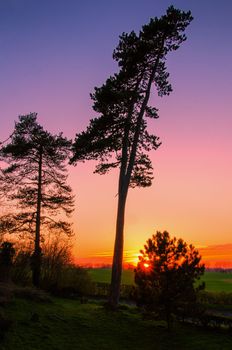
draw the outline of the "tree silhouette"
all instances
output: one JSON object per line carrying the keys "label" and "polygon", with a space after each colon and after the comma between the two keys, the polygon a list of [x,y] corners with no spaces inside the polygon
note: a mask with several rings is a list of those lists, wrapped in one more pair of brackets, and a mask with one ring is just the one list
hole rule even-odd
{"label": "tree silhouette", "polygon": [[17,232],[21,234],[27,233],[31,233],[35,235],[35,240],[34,251],[32,259],[33,285],[39,286],[41,263],[41,249],[40,245],[41,237],[41,225],[45,229],[57,231],[62,231],[68,235],[72,234],[71,224],[61,219],[58,215],[63,212],[68,216],[72,213],[74,204],[74,199],[71,188],[66,183],[67,177],[66,162],[70,155],[71,142],[61,135],[53,135],[43,129],[43,127],[37,123],[37,113],[31,113],[31,114],[19,117],[19,121],[15,124],[15,128],[9,142],[1,148],[0,152],[1,160],[5,162],[8,166],[1,170],[1,192],[11,201],[15,204],[16,209],[14,214],[8,214],[1,217],[0,224],[1,230],[11,233]]}
{"label": "tree silhouette", "polygon": [[15,254],[15,250],[12,242],[5,241],[1,243],[0,248],[0,282],[10,282],[11,276],[11,270],[13,263],[13,259]]}
{"label": "tree silhouette", "polygon": [[123,255],[123,239],[125,206],[129,187],[146,187],[151,185],[153,177],[153,168],[148,154],[150,150],[159,148],[160,142],[158,137],[149,133],[147,129],[147,118],[158,118],[157,109],[148,105],[152,84],[156,87],[159,96],[168,95],[172,90],[168,78],[169,74],[166,69],[166,55],[171,51],[177,50],[186,37],[183,32],[192,19],[191,12],[185,12],[169,7],[165,15],[160,18],[152,18],[148,24],[143,26],[138,35],[133,31],[129,34],[123,33],[120,37],[119,43],[113,54],[113,58],[118,62],[119,72],[107,79],[101,88],[95,88],[95,92],[91,96],[94,102],[93,109],[101,115],[91,120],[87,130],[77,135],[73,147],[72,163],[91,159],[99,161],[95,171],[100,174],[104,174],[113,168],[120,167],[118,190],[118,207],[116,225],[116,232],[109,303],[113,308],[117,306],[119,300]]}
{"label": "tree silhouette", "polygon": [[163,233],[158,232],[149,239],[144,247],[140,252],[139,261],[135,270],[135,282],[137,286],[137,303],[144,306],[149,310],[163,310],[170,330],[171,323],[171,314],[176,311],[177,307],[184,303],[194,303],[196,300],[196,291],[203,288],[204,284],[199,285],[196,289],[194,286],[195,281],[199,279],[204,272],[204,264],[201,263],[201,257],[196,249],[191,245],[189,245],[181,239],[171,238],[168,232],[164,231]]}

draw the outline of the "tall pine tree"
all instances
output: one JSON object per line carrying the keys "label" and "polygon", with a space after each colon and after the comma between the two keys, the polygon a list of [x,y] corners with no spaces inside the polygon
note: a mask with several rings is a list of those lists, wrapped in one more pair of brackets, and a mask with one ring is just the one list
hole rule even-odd
{"label": "tall pine tree", "polygon": [[15,212],[2,217],[0,221],[1,230],[11,233],[15,232],[23,234],[29,233],[34,235],[34,252],[32,258],[32,270],[33,284],[39,287],[41,264],[41,227],[48,231],[55,230],[62,231],[68,235],[72,234],[71,224],[61,217],[62,212],[69,217],[74,208],[74,199],[71,188],[67,183],[67,160],[70,155],[71,142],[61,135],[54,135],[44,130],[42,126],[38,124],[36,112],[31,114],[19,117],[19,121],[15,125],[14,131],[7,144],[2,146],[0,153],[1,159],[7,166],[1,170],[1,189],[3,194],[5,188],[5,195],[15,206]]}
{"label": "tall pine tree", "polygon": [[116,225],[116,232],[109,303],[113,308],[117,306],[119,300],[123,255],[123,239],[125,207],[129,187],[145,187],[151,185],[153,177],[153,168],[148,154],[150,150],[155,149],[160,145],[159,139],[154,135],[150,134],[147,129],[147,118],[158,118],[157,109],[148,104],[152,86],[154,85],[159,96],[168,95],[172,90],[168,79],[169,75],[166,68],[166,57],[169,52],[177,50],[182,42],[186,39],[184,32],[192,19],[191,12],[183,12],[170,6],[165,15],[160,18],[152,18],[148,24],[144,25],[138,35],[133,30],[130,34],[123,33],[118,45],[113,54],[113,58],[118,62],[119,72],[107,79],[105,84],[99,88],[95,88],[95,92],[91,96],[94,102],[93,108],[100,116],[91,120],[87,130],[77,135],[73,147],[73,155],[71,162],[81,161],[91,159],[100,161],[95,169],[97,173],[104,174],[113,168],[119,167],[118,202],[118,207]]}

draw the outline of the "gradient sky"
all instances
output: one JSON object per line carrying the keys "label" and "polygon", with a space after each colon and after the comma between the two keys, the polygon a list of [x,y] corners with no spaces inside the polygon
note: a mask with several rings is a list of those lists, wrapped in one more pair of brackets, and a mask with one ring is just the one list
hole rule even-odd
{"label": "gradient sky", "polygon": [[[213,1],[179,0],[170,2],[165,0],[97,0],[0,0],[0,140],[7,139],[19,114],[38,112],[38,121],[48,130],[55,133],[62,131],[67,137],[72,138],[87,126],[89,119],[95,115],[89,95],[96,86],[100,86],[110,75],[117,71],[116,63],[112,59],[112,53],[122,32],[137,31],[152,17],[162,15],[170,4],[184,10],[191,10],[195,19],[187,30],[188,39],[177,52],[171,53],[167,61],[174,92],[170,96],[162,98],[152,95],[151,101],[159,109],[160,119],[151,123],[150,129],[161,138],[163,145],[151,155],[156,177],[152,187],[147,189],[134,189],[129,192],[126,214],[125,239],[126,257],[137,253],[147,239],[157,230],[165,230],[197,246],[223,246],[228,254],[226,260],[232,260],[232,211],[232,136],[231,102],[232,68],[232,23],[231,18],[232,4],[230,0]],[[105,176],[93,175],[94,163],[89,162],[70,168],[70,183],[76,195],[76,209],[73,219],[76,233],[75,254],[79,259],[110,257],[113,249],[117,200],[117,170]]]}

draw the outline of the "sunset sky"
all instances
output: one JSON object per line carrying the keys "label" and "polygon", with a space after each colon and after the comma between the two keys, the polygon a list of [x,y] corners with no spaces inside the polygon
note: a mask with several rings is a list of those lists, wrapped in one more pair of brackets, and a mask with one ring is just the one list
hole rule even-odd
{"label": "sunset sky", "polygon": [[[74,139],[76,133],[85,129],[90,119],[95,116],[89,95],[96,86],[101,86],[109,76],[117,72],[117,66],[111,57],[121,32],[137,31],[152,17],[161,16],[170,4],[183,10],[191,10],[194,18],[186,33],[188,38],[178,51],[170,54],[167,63],[173,90],[171,96],[160,98],[153,92],[150,103],[159,108],[160,118],[150,123],[150,128],[162,141],[162,146],[150,155],[154,165],[155,179],[151,188],[130,190],[127,203],[125,234],[125,261],[134,261],[145,242],[156,230],[167,230],[172,235],[180,237],[200,248],[206,262],[232,262],[232,102],[232,44],[232,2],[228,0],[214,1],[179,0],[175,1],[157,0],[97,0],[0,0],[0,141],[6,139],[12,131],[19,115],[37,111],[39,123],[54,134],[63,131],[65,136]],[[76,234],[74,252],[78,262],[110,262],[113,250],[117,201],[117,181],[118,171],[114,171],[105,176],[93,175],[94,162],[86,162],[70,168],[69,182],[76,195],[76,208],[73,219]]]}

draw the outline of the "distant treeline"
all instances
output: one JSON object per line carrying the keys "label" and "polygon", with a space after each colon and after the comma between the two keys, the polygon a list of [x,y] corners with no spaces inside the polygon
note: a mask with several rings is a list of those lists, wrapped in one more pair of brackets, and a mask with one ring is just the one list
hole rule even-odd
{"label": "distant treeline", "polygon": [[208,268],[206,267],[205,271],[208,272],[215,272],[228,273],[232,273],[232,268],[228,268],[218,267],[212,268],[208,267]]}

